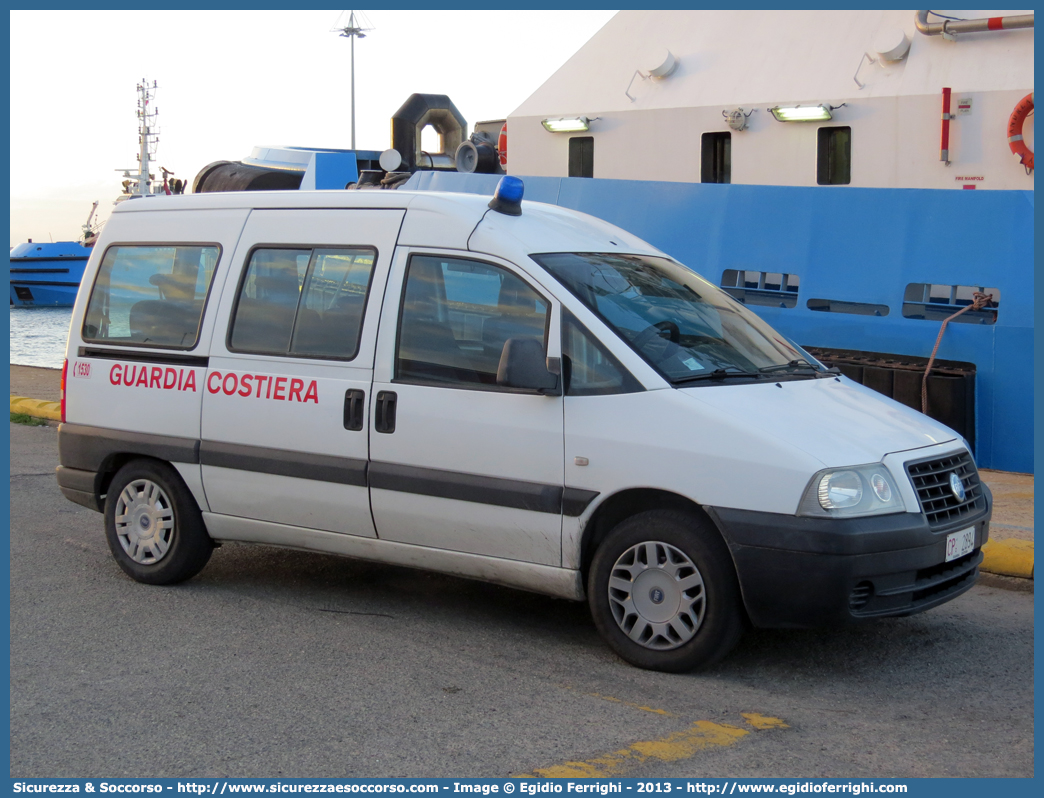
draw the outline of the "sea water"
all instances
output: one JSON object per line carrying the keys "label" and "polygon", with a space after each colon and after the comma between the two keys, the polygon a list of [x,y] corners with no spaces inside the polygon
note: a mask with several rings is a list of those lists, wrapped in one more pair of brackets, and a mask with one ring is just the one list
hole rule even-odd
{"label": "sea water", "polygon": [[62,368],[72,312],[72,307],[46,308],[10,307],[10,363],[15,364],[51,368]]}

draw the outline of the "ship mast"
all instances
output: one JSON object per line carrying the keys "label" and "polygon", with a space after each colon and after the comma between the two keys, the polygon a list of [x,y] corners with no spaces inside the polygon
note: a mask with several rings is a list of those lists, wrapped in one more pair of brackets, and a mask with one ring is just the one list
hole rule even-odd
{"label": "ship mast", "polygon": [[155,154],[158,141],[158,129],[155,123],[158,112],[152,105],[157,87],[156,80],[150,87],[144,79],[137,87],[138,97],[136,115],[139,121],[139,148],[137,174],[132,174],[130,169],[116,170],[124,172],[124,192],[126,196],[146,196],[152,193],[150,167],[152,158]]}

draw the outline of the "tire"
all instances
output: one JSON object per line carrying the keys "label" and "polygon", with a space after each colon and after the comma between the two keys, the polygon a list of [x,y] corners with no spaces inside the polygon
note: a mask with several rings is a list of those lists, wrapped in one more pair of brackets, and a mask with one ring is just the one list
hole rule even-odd
{"label": "tire", "polygon": [[175,584],[195,576],[208,563],[214,545],[207,532],[198,506],[178,474],[169,466],[158,461],[141,459],[127,463],[114,476],[107,493],[104,512],[107,542],[114,558],[123,571],[136,581],[157,585]]}
{"label": "tire", "polygon": [[735,648],[747,624],[732,560],[721,536],[708,520],[698,515],[672,510],[653,510],[629,517],[612,530],[595,552],[588,578],[588,602],[597,629],[612,649],[626,661],[641,668],[669,672],[683,672],[713,664]]}

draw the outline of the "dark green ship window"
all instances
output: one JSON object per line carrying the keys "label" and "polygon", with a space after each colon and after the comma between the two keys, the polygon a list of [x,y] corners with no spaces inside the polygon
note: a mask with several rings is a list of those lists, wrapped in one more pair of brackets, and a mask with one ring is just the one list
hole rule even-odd
{"label": "dark green ship window", "polygon": [[701,145],[701,183],[731,183],[731,133],[726,132],[703,133]]}
{"label": "dark green ship window", "polygon": [[572,137],[569,141],[569,152],[568,177],[593,177],[593,137]]}
{"label": "dark green ship window", "polygon": [[850,126],[841,127],[823,127],[818,129],[818,148],[817,183],[821,185],[848,185],[851,181],[852,138]]}

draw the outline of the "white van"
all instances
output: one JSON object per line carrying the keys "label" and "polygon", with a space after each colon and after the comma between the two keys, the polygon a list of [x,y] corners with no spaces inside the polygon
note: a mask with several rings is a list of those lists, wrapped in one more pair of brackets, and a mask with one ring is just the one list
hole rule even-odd
{"label": "white van", "polygon": [[621,657],[642,667],[678,672],[715,661],[734,646],[746,626],[797,627],[919,612],[956,597],[975,584],[993,503],[964,441],[955,432],[826,368],[715,286],[639,239],[596,218],[522,199],[522,181],[507,176],[493,201],[473,195],[393,191],[232,193],[141,199],[119,205],[94,248],[73,313],[64,375],[58,483],[68,499],[104,513],[108,543],[122,570],[141,583],[170,584],[195,576],[222,541],[265,543],[427,569],[587,602],[600,633]]}

